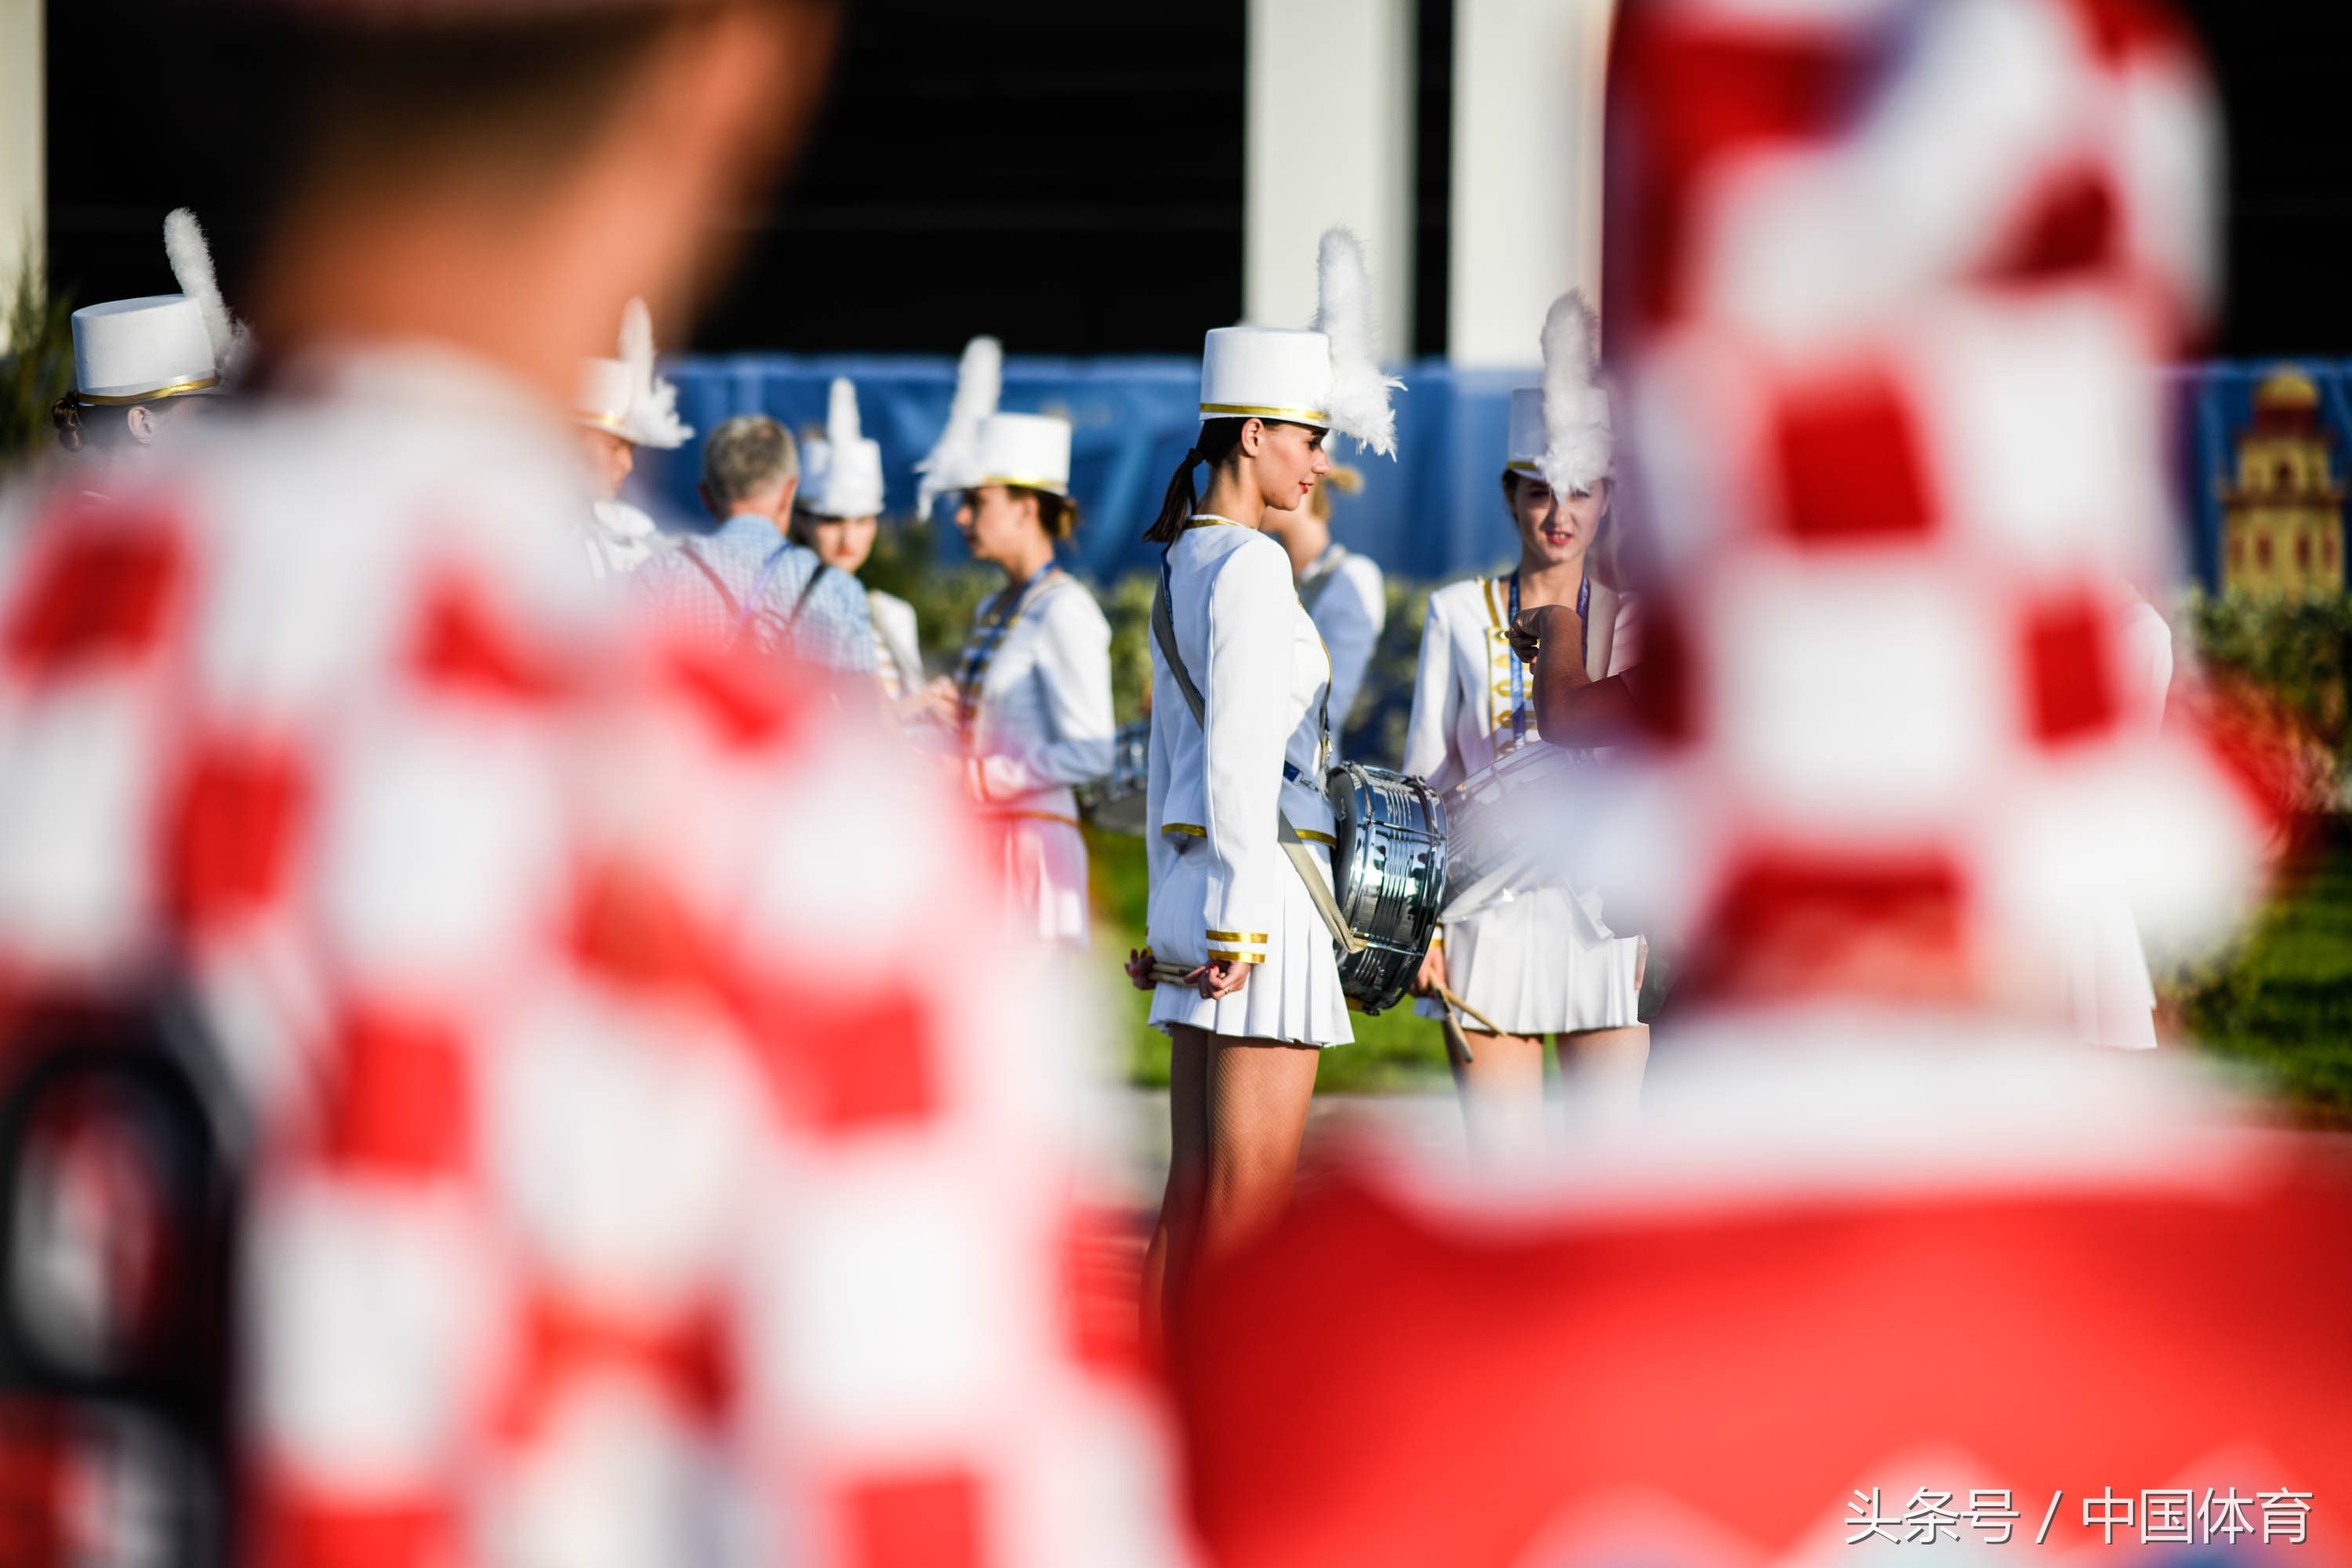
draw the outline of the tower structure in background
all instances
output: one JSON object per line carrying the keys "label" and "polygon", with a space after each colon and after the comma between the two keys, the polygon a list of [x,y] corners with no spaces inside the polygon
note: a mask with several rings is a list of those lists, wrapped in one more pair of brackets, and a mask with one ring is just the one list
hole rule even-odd
{"label": "tower structure in background", "polygon": [[2252,394],[2252,421],[2236,441],[2234,478],[2222,480],[2223,533],[2221,583],[2225,593],[2276,594],[2301,596],[2341,594],[2344,590],[2344,482],[2333,468],[2331,436],[2320,416],[2321,395],[2316,382],[2298,368],[2284,365],[2262,381]]}

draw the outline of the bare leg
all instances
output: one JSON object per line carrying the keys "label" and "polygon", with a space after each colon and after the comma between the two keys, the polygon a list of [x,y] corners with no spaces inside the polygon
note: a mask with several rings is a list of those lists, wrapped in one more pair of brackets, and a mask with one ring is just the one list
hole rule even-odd
{"label": "bare leg", "polygon": [[1595,1130],[1620,1128],[1636,1120],[1649,1046],[1648,1026],[1637,1024],[1604,1029],[1571,1032],[1559,1037],[1560,1068],[1571,1124]]}
{"label": "bare leg", "polygon": [[1141,1304],[1144,1342],[1149,1353],[1164,1353],[1166,1324],[1181,1282],[1188,1277],[1197,1247],[1208,1172],[1209,1131],[1207,1068],[1209,1036],[1196,1028],[1177,1025],[1171,1029],[1171,1159],[1161,1210],[1145,1259]]}
{"label": "bare leg", "polygon": [[1508,1162],[1540,1153],[1545,1142],[1542,1038],[1473,1032],[1468,1037],[1474,1058],[1468,1065],[1454,1064],[1454,1077],[1461,1097],[1471,1151],[1475,1158]]}
{"label": "bare leg", "polygon": [[1210,1041],[1207,1174],[1197,1253],[1189,1267],[1197,1269],[1230,1254],[1280,1220],[1289,1202],[1321,1052],[1314,1047],[1263,1039],[1222,1037]]}

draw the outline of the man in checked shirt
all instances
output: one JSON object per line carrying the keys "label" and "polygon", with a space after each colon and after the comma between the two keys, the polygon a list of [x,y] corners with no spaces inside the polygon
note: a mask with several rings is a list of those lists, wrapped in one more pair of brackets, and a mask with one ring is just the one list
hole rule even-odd
{"label": "man in checked shirt", "polygon": [[630,583],[667,626],[719,646],[746,641],[762,652],[784,647],[806,663],[859,682],[878,697],[874,632],[865,593],[851,574],[828,568],[812,550],[790,540],[788,530],[802,473],[796,446],[789,431],[771,416],[757,414],[733,416],[716,427],[703,444],[700,494],[719,527],[645,563]]}
{"label": "man in checked shirt", "polygon": [[[1066,1310],[1073,1235],[1059,992],[991,935],[996,897],[969,818],[893,758],[880,721],[832,705],[790,666],[639,627],[577,568],[584,488],[564,414],[573,373],[633,293],[673,312],[709,267],[709,245],[804,126],[831,46],[833,10],[792,0],[322,0],[293,27],[276,20],[315,106],[248,296],[275,368],[257,401],[99,502],[63,490],[0,495],[0,1095],[23,1104],[79,1007],[153,1021],[104,1031],[116,1075],[70,1104],[33,1099],[33,1143],[0,1149],[43,1249],[9,1276],[60,1279],[43,1307],[103,1309],[97,1325],[9,1322],[98,1376],[152,1373],[118,1401],[0,1359],[0,1561],[215,1563],[394,1568],[711,1563],[1160,1563],[1177,1561],[1157,1411],[1097,1320]],[[137,1117],[110,1119],[118,1090],[185,1119],[195,1100],[161,1089],[191,1033],[221,1065],[223,1142],[173,1142],[227,1168],[244,1260],[228,1299],[237,1388],[214,1398],[228,1337],[149,1310],[215,1253],[177,1240],[182,1184],[151,1178]]]}

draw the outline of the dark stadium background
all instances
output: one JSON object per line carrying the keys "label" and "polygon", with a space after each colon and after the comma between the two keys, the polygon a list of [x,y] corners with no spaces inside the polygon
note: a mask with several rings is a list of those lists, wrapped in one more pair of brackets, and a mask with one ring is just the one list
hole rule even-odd
{"label": "dark stadium background", "polygon": [[[751,236],[746,267],[702,320],[693,348],[952,353],[973,330],[996,331],[1014,353],[1192,353],[1202,324],[1240,314],[1244,9],[1241,0],[866,0],[851,6],[831,98],[798,171]],[[232,300],[286,132],[272,59],[217,21],[223,7],[189,1],[178,24],[157,26],[157,0],[48,0],[48,235],[54,278],[82,301],[170,289],[158,234],[163,212],[193,205],[214,234]],[[2352,229],[2352,141],[2340,128],[2341,26],[2330,7],[2200,0],[2184,8],[2210,50],[2231,126],[2230,311],[2212,350],[2235,356],[2352,354],[2352,290],[2342,276]],[[1422,0],[1415,353],[1443,352],[1451,0]]]}

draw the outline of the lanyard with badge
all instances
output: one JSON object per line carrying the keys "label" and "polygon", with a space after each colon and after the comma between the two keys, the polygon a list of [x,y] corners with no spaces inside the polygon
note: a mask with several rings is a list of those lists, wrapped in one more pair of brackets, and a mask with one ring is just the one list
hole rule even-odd
{"label": "lanyard with badge", "polygon": [[1020,584],[1003,591],[1000,611],[981,627],[965,654],[958,677],[958,735],[969,741],[979,705],[980,691],[988,667],[1008,628],[1024,613],[1036,587],[1057,571],[1057,564],[1050,560]]}
{"label": "lanyard with badge", "polygon": [[[1526,741],[1530,711],[1525,701],[1525,666],[1507,642],[1506,657],[1509,668],[1509,689],[1512,733],[1515,746]],[[1589,613],[1591,595],[1591,579],[1589,574],[1580,578],[1577,604],[1580,630],[1580,657],[1589,649]],[[1508,610],[1506,629],[1516,629],[1521,606],[1519,570],[1515,568],[1508,580]]]}

